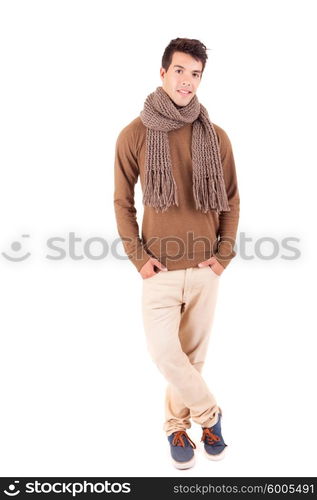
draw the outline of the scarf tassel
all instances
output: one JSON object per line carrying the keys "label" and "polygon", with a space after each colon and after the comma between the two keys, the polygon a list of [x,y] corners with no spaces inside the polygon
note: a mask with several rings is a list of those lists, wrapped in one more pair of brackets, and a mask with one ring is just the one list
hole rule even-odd
{"label": "scarf tassel", "polygon": [[[219,178],[217,184],[214,179],[207,176],[203,176],[198,178],[194,176],[193,191],[196,207],[197,210],[201,210],[203,213],[207,213],[210,210],[216,210],[218,214],[222,211],[231,211],[227,200],[227,195],[225,187],[223,180],[221,176],[216,176]],[[216,184],[220,191],[219,193],[216,188]]]}
{"label": "scarf tassel", "polygon": [[172,205],[178,206],[177,186],[174,179],[171,174],[171,172],[165,169],[153,168],[149,168],[147,172],[145,185],[143,199],[143,204],[152,206],[157,211],[165,211]]}

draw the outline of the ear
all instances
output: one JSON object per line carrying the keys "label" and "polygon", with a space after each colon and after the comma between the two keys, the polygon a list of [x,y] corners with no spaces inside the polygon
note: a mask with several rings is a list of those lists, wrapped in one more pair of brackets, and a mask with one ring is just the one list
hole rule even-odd
{"label": "ear", "polygon": [[160,77],[162,81],[163,82],[165,75],[166,72],[164,68],[162,66],[160,69]]}

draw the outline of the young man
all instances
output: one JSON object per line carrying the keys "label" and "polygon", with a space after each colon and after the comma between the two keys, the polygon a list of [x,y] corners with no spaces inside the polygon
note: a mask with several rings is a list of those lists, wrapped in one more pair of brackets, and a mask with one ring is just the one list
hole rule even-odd
{"label": "young man", "polygon": [[[122,239],[125,251],[143,279],[142,310],[147,345],[153,360],[168,382],[165,400],[165,421],[163,426],[169,442],[173,463],[178,468],[190,468],[194,463],[194,450],[196,446],[185,431],[191,427],[190,418],[202,427],[202,439],[206,455],[210,460],[218,460],[223,457],[227,447],[221,432],[222,411],[201,375],[212,325],[221,274],[236,254],[234,248],[239,216],[239,196],[235,166],[230,140],[224,130],[210,121],[207,111],[199,102],[196,93],[201,81],[207,58],[206,47],[199,40],[178,38],[171,41],[164,51],[160,73],[162,85],[147,97],[141,114],[121,131],[116,142],[114,207],[119,235]],[[144,212],[140,239],[134,201],[134,188],[139,176],[143,194]]]}

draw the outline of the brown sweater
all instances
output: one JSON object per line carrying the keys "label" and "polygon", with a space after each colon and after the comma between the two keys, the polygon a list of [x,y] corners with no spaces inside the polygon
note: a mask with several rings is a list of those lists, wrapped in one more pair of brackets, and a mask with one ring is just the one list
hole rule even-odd
{"label": "brown sweater", "polygon": [[206,260],[213,255],[225,268],[236,254],[233,249],[237,231],[239,216],[239,194],[234,159],[230,141],[225,131],[217,125],[213,124],[218,137],[230,212],[223,212],[218,216],[214,210],[205,214],[195,208],[192,186],[191,140],[192,124],[187,124],[178,129],[168,133],[173,174],[177,186],[179,206],[172,206],[166,211],[157,213],[154,208],[145,205],[142,224],[142,238],[140,238],[134,202],[134,188],[139,176],[143,192],[145,183],[145,170],[144,166],[146,129],[139,116],[125,127],[117,138],[115,152],[115,180],[114,205],[118,231],[127,255],[139,271],[151,256],[156,258],[170,270],[183,269],[197,266],[199,262]]}

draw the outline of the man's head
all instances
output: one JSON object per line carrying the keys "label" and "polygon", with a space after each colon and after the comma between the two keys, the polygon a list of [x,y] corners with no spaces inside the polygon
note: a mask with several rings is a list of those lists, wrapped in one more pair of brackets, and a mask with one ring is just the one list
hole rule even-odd
{"label": "man's head", "polygon": [[164,52],[162,59],[162,66],[160,70],[160,74],[163,88],[176,105],[185,106],[189,103],[196,93],[201,80],[207,59],[206,46],[196,39],[176,38],[169,43]]}

